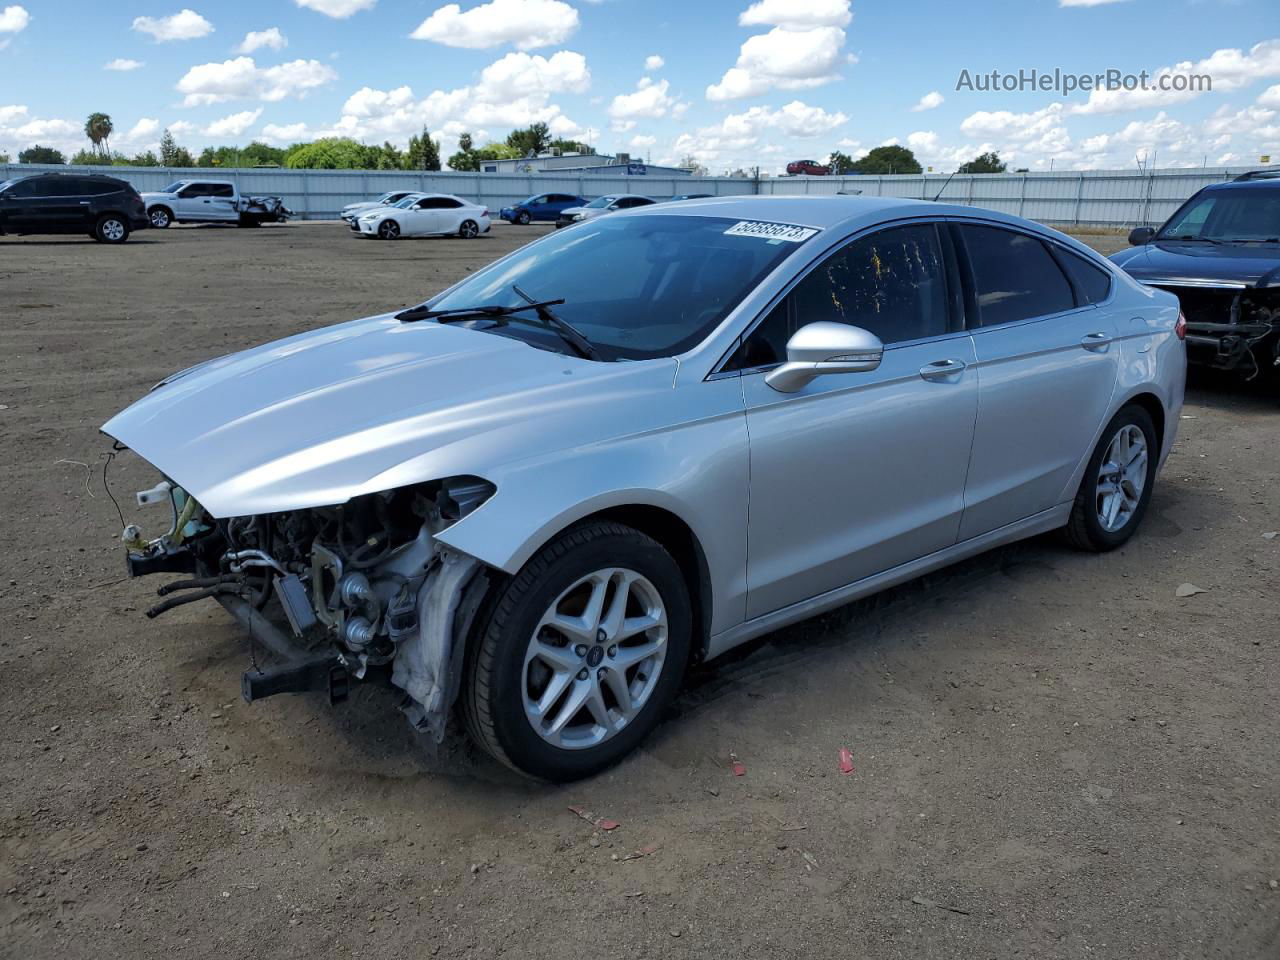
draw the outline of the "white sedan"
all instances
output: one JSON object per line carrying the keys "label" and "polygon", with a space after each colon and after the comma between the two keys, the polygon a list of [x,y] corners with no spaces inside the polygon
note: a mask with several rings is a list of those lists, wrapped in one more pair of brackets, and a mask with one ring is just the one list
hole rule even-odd
{"label": "white sedan", "polygon": [[487,208],[447,194],[416,194],[405,198],[396,205],[380,207],[361,213],[351,225],[352,229],[363,236],[392,240],[402,237],[454,235],[469,239],[489,231],[491,224]]}

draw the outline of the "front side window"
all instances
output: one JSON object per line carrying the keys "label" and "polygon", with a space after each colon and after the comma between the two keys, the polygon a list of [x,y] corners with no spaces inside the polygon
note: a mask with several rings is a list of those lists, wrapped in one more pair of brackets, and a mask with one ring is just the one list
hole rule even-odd
{"label": "front side window", "polygon": [[886,345],[942,335],[950,329],[946,268],[935,225],[930,223],[888,228],[857,239],[839,249],[807,274],[747,338],[725,369],[747,369],[775,365],[786,360],[786,343],[799,327],[819,321],[846,323],[873,332]]}
{"label": "front side window", "polygon": [[179,192],[179,197],[184,199],[208,196],[208,186],[204,184],[194,183],[188,185]]}
{"label": "front side window", "polygon": [[[647,216],[627,218],[596,218],[538,240],[484,270],[428,305],[434,310],[484,305],[517,306],[526,303],[513,286],[538,300],[565,299],[553,311],[582,332],[607,360],[637,360],[676,355],[698,345],[768,273],[798,248],[799,244],[728,232],[738,220],[718,217]],[[555,349],[564,349],[562,340],[539,326],[535,313],[510,316],[507,327],[492,329]]]}
{"label": "front side window", "polygon": [[959,228],[972,273],[977,311],[976,325],[986,327],[1049,315],[1073,309],[1075,301],[1071,285],[1041,240],[1032,236],[1001,228],[962,223]]}
{"label": "front side window", "polygon": [[177,193],[183,188],[185,181],[176,181],[166,186],[161,192],[170,194]]}

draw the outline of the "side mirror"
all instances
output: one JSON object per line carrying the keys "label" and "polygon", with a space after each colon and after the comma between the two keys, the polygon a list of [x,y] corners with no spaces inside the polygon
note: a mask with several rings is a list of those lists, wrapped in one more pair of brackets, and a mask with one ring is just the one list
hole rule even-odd
{"label": "side mirror", "polygon": [[1148,227],[1137,227],[1130,231],[1128,238],[1128,243],[1133,246],[1145,245],[1151,241],[1155,234],[1154,228]]}
{"label": "side mirror", "polygon": [[765,380],[773,389],[785,393],[796,392],[818,376],[829,374],[864,372],[874,370],[880,365],[883,353],[883,344],[877,336],[862,328],[836,322],[822,321],[808,324],[798,330],[787,343],[787,362],[767,374]]}

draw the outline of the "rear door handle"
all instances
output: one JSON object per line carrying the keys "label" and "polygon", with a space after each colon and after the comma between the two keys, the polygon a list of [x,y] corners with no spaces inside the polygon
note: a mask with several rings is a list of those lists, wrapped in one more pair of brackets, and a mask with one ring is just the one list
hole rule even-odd
{"label": "rear door handle", "polygon": [[924,380],[942,380],[958,376],[966,367],[965,362],[959,359],[952,358],[933,362],[920,368],[919,373]]}
{"label": "rear door handle", "polygon": [[1083,337],[1081,341],[1081,345],[1084,349],[1099,352],[1105,351],[1114,338],[1106,332],[1094,332]]}

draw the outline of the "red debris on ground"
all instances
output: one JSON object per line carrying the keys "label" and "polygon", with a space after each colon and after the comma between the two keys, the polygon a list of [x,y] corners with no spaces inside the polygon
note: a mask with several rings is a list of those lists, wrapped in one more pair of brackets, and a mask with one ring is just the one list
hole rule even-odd
{"label": "red debris on ground", "polygon": [[617,822],[606,818],[600,817],[596,814],[587,810],[582,805],[570,805],[567,809],[582,819],[590,823],[597,828],[604,831],[611,831],[618,828],[621,825]]}
{"label": "red debris on ground", "polygon": [[745,776],[746,772],[745,766],[737,757],[736,753],[730,753],[729,756],[733,773],[735,777],[740,777]]}
{"label": "red debris on ground", "polygon": [[853,757],[852,752],[847,748],[841,748],[839,755],[839,768],[841,773],[848,776],[854,772]]}

